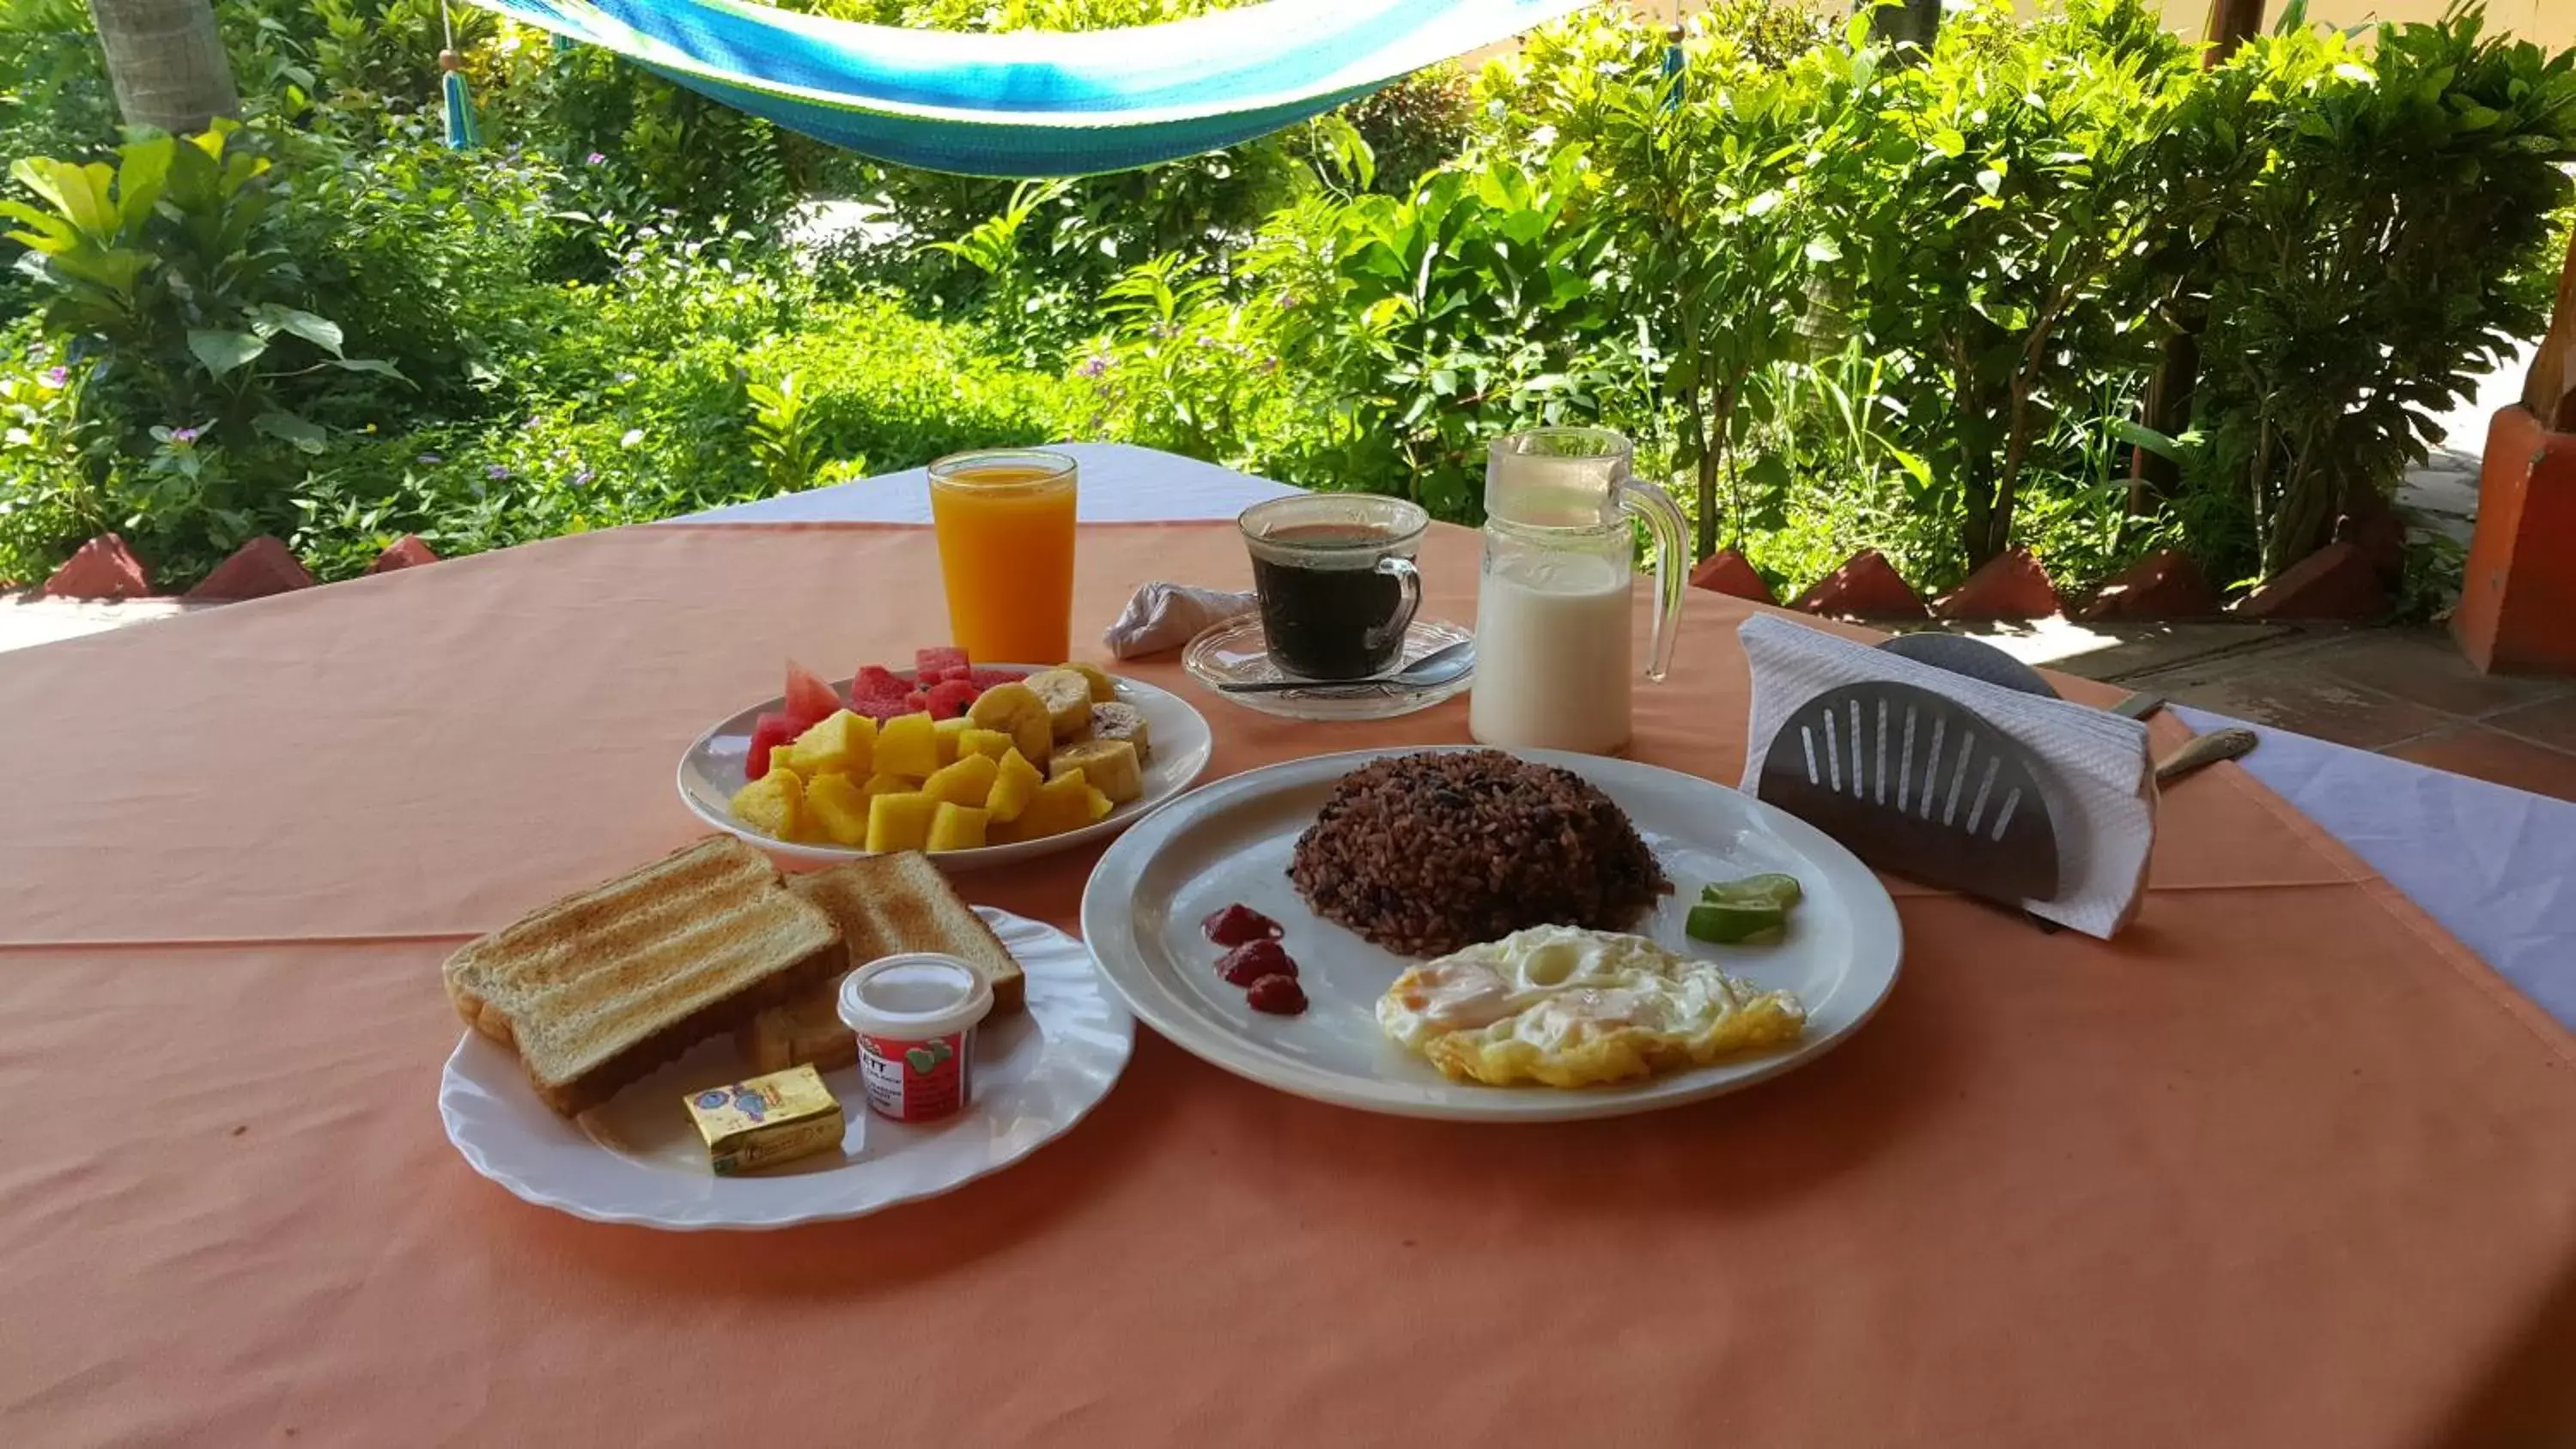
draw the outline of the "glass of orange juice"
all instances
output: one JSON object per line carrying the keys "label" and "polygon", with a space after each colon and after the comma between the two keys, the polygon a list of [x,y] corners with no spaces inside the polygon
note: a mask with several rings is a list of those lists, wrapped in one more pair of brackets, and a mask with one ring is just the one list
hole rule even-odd
{"label": "glass of orange juice", "polygon": [[976,662],[1061,663],[1069,656],[1076,510],[1077,462],[1064,454],[1032,449],[998,449],[960,453],[939,459],[928,468],[932,511],[954,642]]}

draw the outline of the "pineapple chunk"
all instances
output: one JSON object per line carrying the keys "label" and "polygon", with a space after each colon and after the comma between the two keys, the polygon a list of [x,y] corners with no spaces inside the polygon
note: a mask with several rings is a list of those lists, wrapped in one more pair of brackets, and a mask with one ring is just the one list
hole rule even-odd
{"label": "pineapple chunk", "polygon": [[1117,696],[1115,685],[1111,677],[1098,667],[1088,663],[1068,663],[1062,667],[1082,675],[1089,687],[1091,701],[1096,704],[1116,701]]}
{"label": "pineapple chunk", "polygon": [[969,717],[978,727],[1010,733],[1016,748],[1033,764],[1043,762],[1049,754],[1054,736],[1052,721],[1047,705],[1024,683],[1002,683],[984,691],[969,709]]}
{"label": "pineapple chunk", "polygon": [[883,772],[870,775],[860,788],[863,795],[871,799],[878,795],[914,792],[920,788],[922,779]]}
{"label": "pineapple chunk", "polygon": [[913,792],[871,797],[865,849],[876,853],[925,848],[939,802],[924,794]]}
{"label": "pineapple chunk", "polygon": [[1007,824],[1020,816],[1043,781],[1040,772],[1014,747],[1003,756],[986,802],[991,820],[997,824]]}
{"label": "pineapple chunk", "polygon": [[981,808],[943,801],[938,806],[928,832],[926,849],[933,852],[980,848],[986,844],[988,812]]}
{"label": "pineapple chunk", "polygon": [[1115,804],[1139,798],[1143,792],[1141,773],[1134,747],[1124,740],[1094,740],[1060,746],[1049,762],[1050,775],[1059,777],[1077,771]]}
{"label": "pineapple chunk", "polygon": [[789,763],[801,776],[809,778],[826,773],[843,773],[865,777],[870,771],[877,722],[844,708],[808,729],[792,743]]}
{"label": "pineapple chunk", "polygon": [[962,716],[956,718],[937,720],[934,725],[934,742],[937,762],[943,767],[957,760],[962,752],[962,736],[968,730],[974,728],[972,722]]}
{"label": "pineapple chunk", "polygon": [[1106,796],[1089,784],[1081,771],[1075,770],[1040,785],[1019,817],[994,834],[997,839],[1016,841],[1038,839],[1077,829],[1103,818],[1114,808]]}
{"label": "pineapple chunk", "polygon": [[853,848],[863,848],[869,833],[870,799],[844,772],[816,776],[804,788],[804,803],[813,823],[836,844]]}
{"label": "pineapple chunk", "polygon": [[1150,762],[1152,755],[1148,728],[1141,712],[1131,705],[1118,702],[1094,704],[1092,708],[1093,738],[1101,740],[1123,740],[1133,745],[1140,763]]}
{"label": "pineapple chunk", "polygon": [[975,808],[980,812],[986,804],[999,771],[999,764],[987,755],[967,755],[925,779],[921,792],[936,800]]}
{"label": "pineapple chunk", "polygon": [[907,776],[918,779],[927,777],[939,768],[935,723],[928,713],[917,713],[897,717],[882,724],[875,741],[873,767],[876,771]]}
{"label": "pineapple chunk", "polygon": [[1029,675],[1025,681],[1026,687],[1041,701],[1048,712],[1052,739],[1060,742],[1088,735],[1090,731],[1090,684],[1081,674],[1068,668],[1056,668]]}
{"label": "pineapple chunk", "polygon": [[772,746],[770,753],[769,767],[771,771],[794,768],[794,752],[792,743]]}
{"label": "pineapple chunk", "polygon": [[804,824],[804,783],[792,768],[774,768],[757,781],[750,782],[732,796],[731,809],[739,820],[775,840],[796,839]]}
{"label": "pineapple chunk", "polygon": [[958,757],[970,754],[986,755],[998,761],[1014,748],[1013,738],[1007,732],[974,726],[970,719],[969,726],[961,735],[958,742]]}

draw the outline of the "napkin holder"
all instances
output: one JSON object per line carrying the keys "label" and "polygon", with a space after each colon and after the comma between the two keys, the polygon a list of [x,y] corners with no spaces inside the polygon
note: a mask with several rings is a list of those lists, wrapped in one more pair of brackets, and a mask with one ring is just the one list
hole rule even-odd
{"label": "napkin holder", "polygon": [[2133,919],[2142,898],[2154,834],[2155,791],[2144,724],[2024,688],[1857,643],[1771,615],[1755,615],[1739,628],[1753,685],[1743,789],[1823,830],[1875,869],[2013,908],[2106,939]]}
{"label": "napkin holder", "polygon": [[1967,705],[1929,689],[1880,679],[1836,686],[1798,705],[1774,737],[1761,765],[1757,795],[1822,829],[1872,866],[1932,885],[2012,905],[2056,897],[2060,879],[2057,829],[2031,753]]}

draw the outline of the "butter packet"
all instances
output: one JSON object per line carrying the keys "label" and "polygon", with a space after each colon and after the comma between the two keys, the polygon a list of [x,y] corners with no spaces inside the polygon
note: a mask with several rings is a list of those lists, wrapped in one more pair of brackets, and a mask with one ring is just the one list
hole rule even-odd
{"label": "butter packet", "polygon": [[846,1123],[841,1105],[811,1065],[799,1065],[784,1071],[753,1078],[738,1084],[692,1092],[684,1103],[707,1146],[712,1170],[719,1176],[735,1175],[840,1147]]}

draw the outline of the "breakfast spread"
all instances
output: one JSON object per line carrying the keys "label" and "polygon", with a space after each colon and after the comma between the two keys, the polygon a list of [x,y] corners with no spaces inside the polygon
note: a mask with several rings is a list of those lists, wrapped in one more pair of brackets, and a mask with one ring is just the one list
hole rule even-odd
{"label": "breakfast spread", "polygon": [[1491,750],[1422,752],[1379,759],[1342,777],[1295,846],[1289,875],[1307,904],[1321,915],[1400,955],[1430,957],[1543,923],[1622,930],[1670,890],[1661,868],[1624,813],[1599,789],[1572,772]]}
{"label": "breakfast spread", "polygon": [[892,955],[851,972],[841,985],[836,1002],[840,1020],[855,1039],[868,1104],[872,1110],[895,1121],[926,1122],[953,1116],[971,1104],[975,1029],[995,1006],[993,985],[968,961],[936,951]]}
{"label": "breakfast spread", "polygon": [[843,1109],[812,1066],[799,1066],[735,1084],[692,1092],[686,1099],[686,1108],[707,1147],[712,1172],[728,1177],[840,1147],[846,1126]]}
{"label": "breakfast spread", "polygon": [[1087,826],[1141,795],[1151,740],[1141,713],[1117,700],[1115,682],[1091,665],[1063,665],[1027,674],[975,669],[962,649],[919,649],[910,680],[872,663],[854,677],[846,703],[830,684],[791,662],[783,708],[758,716],[744,764],[745,782],[730,800],[733,817],[775,841],[831,844],[873,852],[966,850],[1044,838]]}
{"label": "breakfast spread", "polygon": [[1400,974],[1377,1003],[1377,1019],[1386,1036],[1424,1057],[1450,1079],[1506,1086],[1527,1082],[1567,1088],[1616,1082],[1713,1062],[1732,1053],[1794,1041],[1804,1029],[1806,1010],[1792,993],[1760,990],[1706,962],[1678,955],[1643,937],[1554,925],[1535,927],[1439,957]]}

